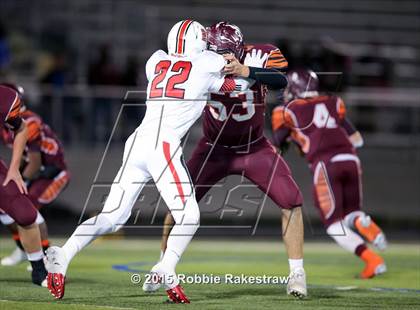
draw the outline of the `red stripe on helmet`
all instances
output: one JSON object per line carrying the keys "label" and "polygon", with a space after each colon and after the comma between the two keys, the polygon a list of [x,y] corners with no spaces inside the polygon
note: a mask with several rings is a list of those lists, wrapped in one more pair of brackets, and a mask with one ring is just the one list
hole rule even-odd
{"label": "red stripe on helmet", "polygon": [[184,37],[189,26],[194,21],[190,20],[185,20],[181,25],[177,36],[177,40],[176,47],[175,49],[177,54],[182,54],[184,51]]}

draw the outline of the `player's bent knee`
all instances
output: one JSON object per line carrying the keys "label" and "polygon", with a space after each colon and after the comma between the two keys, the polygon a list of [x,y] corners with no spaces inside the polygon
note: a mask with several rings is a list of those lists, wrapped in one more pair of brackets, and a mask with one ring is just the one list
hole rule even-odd
{"label": "player's bent knee", "polygon": [[189,201],[188,200],[185,206],[182,211],[180,210],[172,210],[171,213],[173,217],[176,224],[180,225],[184,224],[191,225],[195,225],[199,226],[200,222],[200,213],[198,205],[194,200],[193,202]]}
{"label": "player's bent knee", "polygon": [[37,211],[32,205],[28,199],[23,195],[16,195],[10,202],[12,209],[9,214],[15,221],[19,226],[24,227],[32,225],[36,222],[37,215]]}

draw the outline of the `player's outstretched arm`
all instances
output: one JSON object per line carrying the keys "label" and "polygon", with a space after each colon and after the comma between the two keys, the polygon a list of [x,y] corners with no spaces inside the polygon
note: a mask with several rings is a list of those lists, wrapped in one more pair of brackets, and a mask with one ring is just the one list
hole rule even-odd
{"label": "player's outstretched arm", "polygon": [[346,132],[348,136],[350,141],[355,148],[359,148],[363,146],[364,142],[364,141],[361,134],[360,133],[355,127],[352,122],[347,118],[349,117],[344,117],[342,121],[341,125],[344,129]]}
{"label": "player's outstretched arm", "polygon": [[249,78],[267,86],[272,89],[284,89],[287,85],[287,78],[283,73],[276,69],[272,68],[263,68],[264,64],[267,59],[268,55],[263,53],[263,56],[260,49],[257,53],[254,49],[252,54],[248,53],[245,59],[244,64],[241,64],[234,56],[230,54],[224,56],[229,63],[224,67],[224,73],[246,78]]}
{"label": "player's outstretched arm", "polygon": [[11,181],[15,182],[20,192],[27,194],[27,189],[19,170],[20,165],[23,152],[26,144],[28,132],[27,134],[27,128],[26,123],[22,121],[19,127],[15,132],[15,138],[13,143],[13,147],[12,156],[8,172],[3,184],[4,187]]}
{"label": "player's outstretched arm", "polygon": [[288,139],[291,133],[290,125],[287,121],[287,112],[284,107],[280,106],[273,110],[271,119],[272,121],[272,128],[273,144],[279,148],[282,155],[288,150],[289,144]]}
{"label": "player's outstretched arm", "polygon": [[29,152],[28,153],[28,163],[22,173],[23,178],[29,182],[35,178],[36,176],[40,171],[42,164],[42,160],[41,153],[38,151],[31,151]]}

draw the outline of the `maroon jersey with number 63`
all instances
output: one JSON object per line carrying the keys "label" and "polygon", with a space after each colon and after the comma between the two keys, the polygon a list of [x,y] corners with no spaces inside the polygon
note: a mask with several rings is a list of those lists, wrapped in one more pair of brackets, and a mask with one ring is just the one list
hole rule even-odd
{"label": "maroon jersey with number 63", "polygon": [[344,121],[346,111],[344,103],[342,99],[335,96],[318,96],[309,98],[293,100],[286,105],[279,106],[274,109],[272,115],[272,128],[274,133],[280,130],[288,130],[292,139],[300,148],[305,155],[306,159],[312,164],[320,160],[327,160],[333,156],[340,153],[351,154],[355,154],[355,150],[349,140],[348,135],[342,125]]}
{"label": "maroon jersey with number 63", "polygon": [[[219,93],[211,93],[209,103],[204,110],[203,123],[203,133],[208,142],[229,147],[237,147],[244,146],[257,141],[264,137],[263,136],[265,113],[265,99],[267,91],[267,87],[256,82],[249,89],[232,93],[225,94]],[[270,44],[257,44],[255,45],[246,45],[244,56],[253,49],[261,50],[262,54],[267,53],[268,57],[264,65],[265,68],[271,68],[286,71],[288,63],[278,48]],[[235,79],[236,85],[240,84],[239,79]]]}

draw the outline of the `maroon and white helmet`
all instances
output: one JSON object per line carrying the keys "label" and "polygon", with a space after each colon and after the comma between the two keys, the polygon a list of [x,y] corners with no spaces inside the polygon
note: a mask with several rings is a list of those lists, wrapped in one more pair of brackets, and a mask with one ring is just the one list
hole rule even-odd
{"label": "maroon and white helmet", "polygon": [[297,70],[292,70],[287,73],[288,85],[287,89],[285,91],[285,100],[289,101],[296,98],[304,98],[316,96],[318,95],[319,86],[319,82],[318,77],[314,71],[305,69],[299,69]]}
{"label": "maroon and white helmet", "polygon": [[21,98],[21,100],[24,96],[24,91],[23,87],[17,84],[9,83],[0,83],[1,86],[3,86],[11,88],[16,91]]}
{"label": "maroon and white helmet", "polygon": [[244,52],[244,47],[243,36],[241,31],[239,27],[226,21],[222,21],[215,24],[207,28],[207,48],[211,50],[220,54],[233,53],[238,60],[242,59]]}
{"label": "maroon and white helmet", "polygon": [[191,20],[184,20],[175,24],[170,31],[167,38],[168,54],[181,57],[186,56],[192,56],[199,53],[203,52],[207,48],[206,32],[205,28],[199,23],[195,21]]}
{"label": "maroon and white helmet", "polygon": [[27,110],[26,109],[25,100],[25,92],[23,87],[17,84],[11,83],[0,83],[0,86],[4,86],[12,89],[17,92],[19,97],[20,97],[21,103],[21,111]]}

